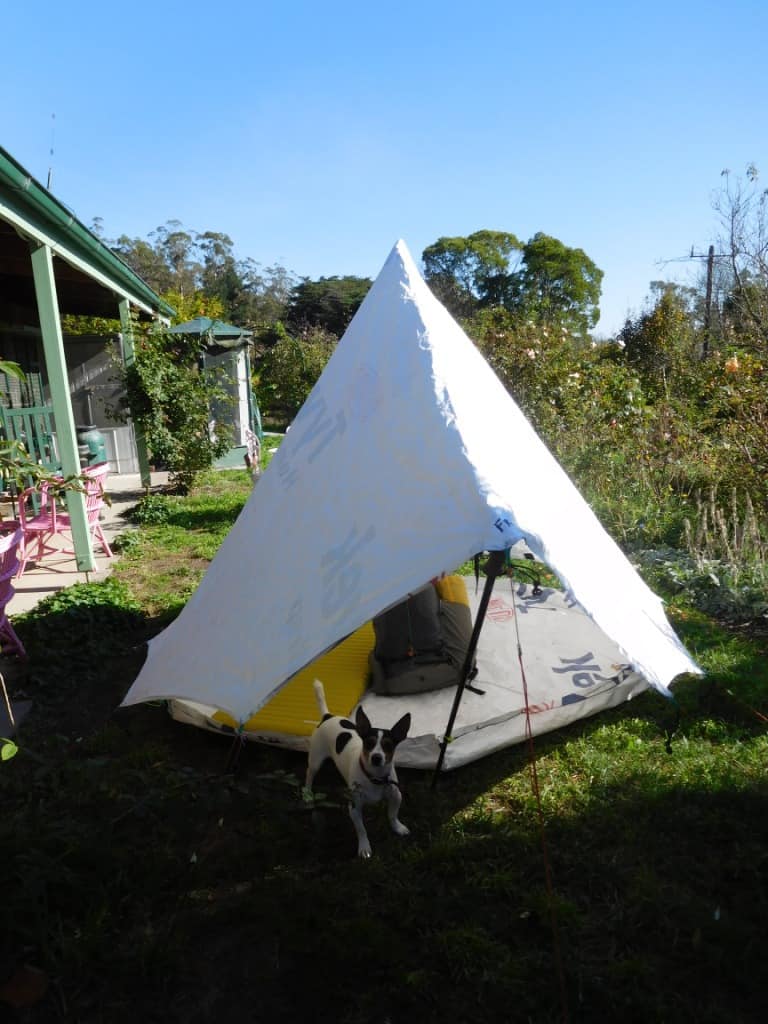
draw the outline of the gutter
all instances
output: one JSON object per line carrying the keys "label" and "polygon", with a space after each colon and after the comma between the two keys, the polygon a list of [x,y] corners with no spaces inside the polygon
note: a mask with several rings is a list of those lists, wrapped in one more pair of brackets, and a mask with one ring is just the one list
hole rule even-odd
{"label": "gutter", "polygon": [[121,259],[113,253],[58,200],[0,147],[0,210],[20,233],[50,246],[56,254],[112,291],[128,299],[151,315],[157,313],[168,318],[175,316],[173,308],[166,303]]}

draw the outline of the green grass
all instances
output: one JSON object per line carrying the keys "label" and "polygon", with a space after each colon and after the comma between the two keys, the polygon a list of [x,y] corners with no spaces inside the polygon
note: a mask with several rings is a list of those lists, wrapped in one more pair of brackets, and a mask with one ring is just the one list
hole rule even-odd
{"label": "green grass", "polygon": [[329,799],[313,811],[299,797],[304,758],[297,753],[248,745],[234,773],[226,772],[230,741],[173,722],[161,705],[115,710],[141,665],[145,641],[179,611],[251,491],[244,470],[206,476],[190,497],[155,500],[109,581],[61,592],[15,623],[31,654],[28,673],[6,674],[12,692],[32,697],[36,707],[19,734],[19,754],[2,765],[0,985],[24,962],[40,968],[49,982],[46,993],[28,1008],[8,1011],[8,1020],[26,1022],[204,1022],[231,1019],[277,1022],[551,1022],[570,1021],[746,1023],[763,1019],[764,924],[768,913],[768,783],[766,779],[768,682],[765,636],[721,627],[676,596],[670,608],[675,625],[708,674],[679,681],[676,706],[653,693],[536,742],[532,760],[527,746],[514,747],[442,777],[435,791],[427,774],[403,771],[404,818],[413,835],[399,841],[373,810],[367,816],[375,856],[360,864],[340,785],[329,768],[319,778]]}

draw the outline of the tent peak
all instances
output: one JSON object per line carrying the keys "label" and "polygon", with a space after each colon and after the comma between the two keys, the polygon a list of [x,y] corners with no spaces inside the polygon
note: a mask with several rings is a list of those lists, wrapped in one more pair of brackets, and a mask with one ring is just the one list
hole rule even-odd
{"label": "tent peak", "polygon": [[405,241],[402,238],[397,240],[390,253],[388,262],[394,258],[400,262],[406,270],[418,272],[415,262]]}

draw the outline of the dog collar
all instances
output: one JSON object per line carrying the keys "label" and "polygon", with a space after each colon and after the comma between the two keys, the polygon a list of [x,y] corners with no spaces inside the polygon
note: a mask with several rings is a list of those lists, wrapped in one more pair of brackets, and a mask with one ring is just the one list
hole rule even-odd
{"label": "dog collar", "polygon": [[371,775],[366,768],[361,756],[359,762],[360,769],[369,781],[376,785],[386,786],[387,785],[399,785],[389,776],[381,778]]}

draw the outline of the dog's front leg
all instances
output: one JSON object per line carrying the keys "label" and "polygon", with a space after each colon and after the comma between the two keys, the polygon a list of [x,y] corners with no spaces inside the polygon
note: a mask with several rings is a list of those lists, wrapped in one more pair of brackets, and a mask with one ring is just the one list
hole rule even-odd
{"label": "dog's front leg", "polygon": [[398,814],[402,799],[402,794],[399,787],[395,781],[389,785],[387,795],[388,817],[392,829],[397,835],[404,836],[409,835],[410,831],[399,819]]}
{"label": "dog's front leg", "polygon": [[364,859],[370,858],[372,853],[370,842],[366,831],[363,819],[363,802],[361,798],[358,794],[353,794],[352,799],[349,805],[349,814],[355,828],[358,840],[358,856]]}

